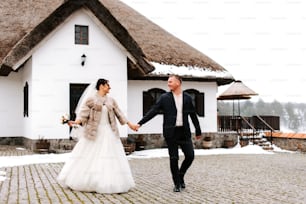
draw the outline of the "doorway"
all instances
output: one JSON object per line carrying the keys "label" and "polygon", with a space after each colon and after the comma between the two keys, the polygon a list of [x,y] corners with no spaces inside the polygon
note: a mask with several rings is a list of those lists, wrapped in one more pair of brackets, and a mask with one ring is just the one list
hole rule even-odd
{"label": "doorway", "polygon": [[75,120],[76,117],[75,110],[78,104],[79,100],[81,97],[83,93],[89,84],[70,84],[70,111],[69,116],[70,114],[70,120]]}

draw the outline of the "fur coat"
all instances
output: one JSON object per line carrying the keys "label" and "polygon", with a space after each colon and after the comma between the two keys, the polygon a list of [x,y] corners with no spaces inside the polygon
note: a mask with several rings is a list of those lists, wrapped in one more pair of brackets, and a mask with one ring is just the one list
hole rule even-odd
{"label": "fur coat", "polygon": [[89,139],[95,139],[97,135],[97,130],[101,119],[102,111],[102,106],[104,105],[107,107],[108,111],[108,117],[112,131],[114,132],[117,137],[121,137],[119,135],[119,131],[117,125],[116,118],[117,118],[121,125],[127,124],[128,121],[118,106],[116,102],[112,97],[106,96],[101,96],[97,93],[92,97],[88,98],[84,105],[82,106],[78,115],[77,116],[77,120],[80,120],[82,125],[85,129],[85,137]]}

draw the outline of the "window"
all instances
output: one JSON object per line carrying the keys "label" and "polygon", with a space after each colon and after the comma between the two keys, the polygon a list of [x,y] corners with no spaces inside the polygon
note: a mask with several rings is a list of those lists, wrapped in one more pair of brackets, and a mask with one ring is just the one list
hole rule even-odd
{"label": "window", "polygon": [[[144,90],[143,95],[143,115],[144,115],[148,112],[152,105],[154,105],[157,101],[160,96],[167,91],[158,88],[154,88],[145,92]],[[160,112],[161,113],[162,113],[161,109]]]}
{"label": "window", "polygon": [[24,88],[23,87],[24,99],[23,101],[24,103],[23,113],[24,117],[28,117],[29,115],[28,111],[29,103],[29,90],[28,83],[26,81]]}
{"label": "window", "polygon": [[70,84],[70,116],[70,120],[75,120],[76,117],[75,110],[78,104],[79,100],[81,97],[83,93],[89,84]]}
{"label": "window", "polygon": [[79,44],[86,45],[90,44],[87,42],[89,42],[88,37],[89,39],[88,32],[88,26],[76,25],[75,26],[75,44]]}
{"label": "window", "polygon": [[203,117],[205,115],[204,106],[205,105],[204,102],[204,93],[202,93],[194,89],[188,89],[184,91],[187,92],[192,98],[193,104],[195,108],[198,115]]}

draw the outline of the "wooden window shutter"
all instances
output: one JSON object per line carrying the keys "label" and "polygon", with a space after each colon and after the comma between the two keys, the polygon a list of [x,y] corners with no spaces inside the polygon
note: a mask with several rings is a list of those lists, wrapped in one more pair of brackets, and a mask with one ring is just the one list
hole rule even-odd
{"label": "wooden window shutter", "polygon": [[195,101],[196,99],[196,110],[198,115],[204,117],[205,115],[205,108],[204,110],[205,105],[204,100],[205,98],[204,93],[197,93],[196,96]]}
{"label": "wooden window shutter", "polygon": [[206,115],[205,114],[204,93],[202,93],[195,89],[186,89],[188,90],[184,90],[191,96],[193,104],[195,108],[197,114],[202,117]]}
{"label": "wooden window shutter", "polygon": [[[144,115],[150,110],[151,106],[153,106],[157,101],[162,94],[166,92],[165,90],[157,88],[153,88],[145,92],[144,90],[143,95],[143,115]],[[162,114],[162,109],[161,111],[160,109],[158,114]]]}
{"label": "wooden window shutter", "polygon": [[143,93],[143,115],[145,115],[153,104],[153,99],[150,93],[145,91]]}
{"label": "wooden window shutter", "polygon": [[26,81],[24,88],[24,99],[23,103],[24,101],[24,106],[23,113],[24,117],[28,117],[29,116],[29,112],[28,107],[29,109],[29,87],[27,82]]}

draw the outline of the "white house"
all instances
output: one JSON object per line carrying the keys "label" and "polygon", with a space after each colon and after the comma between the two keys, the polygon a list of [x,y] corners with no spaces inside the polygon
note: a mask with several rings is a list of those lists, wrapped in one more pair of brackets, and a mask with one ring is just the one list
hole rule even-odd
{"label": "white house", "polygon": [[[169,33],[120,1],[114,0],[52,0],[44,1],[28,0],[23,1],[15,0],[3,0],[0,9],[0,48],[0,125],[0,138],[22,138],[30,140],[35,140],[41,137],[48,139],[69,139],[69,128],[61,123],[61,115],[73,113],[79,97],[86,86],[100,78],[110,79],[111,91],[110,95],[117,100],[121,108],[132,122],[136,122],[143,117],[143,113],[162,91],[167,91],[167,75],[172,72],[183,76],[183,88],[191,93],[195,100],[195,104],[199,112],[199,118],[203,132],[217,132],[217,102],[216,97],[218,86],[231,83],[234,79],[225,69],[208,57]],[[127,126],[122,126],[120,130],[122,137],[132,134],[161,134],[162,123],[161,116],[157,116],[136,133],[127,129]]]}

